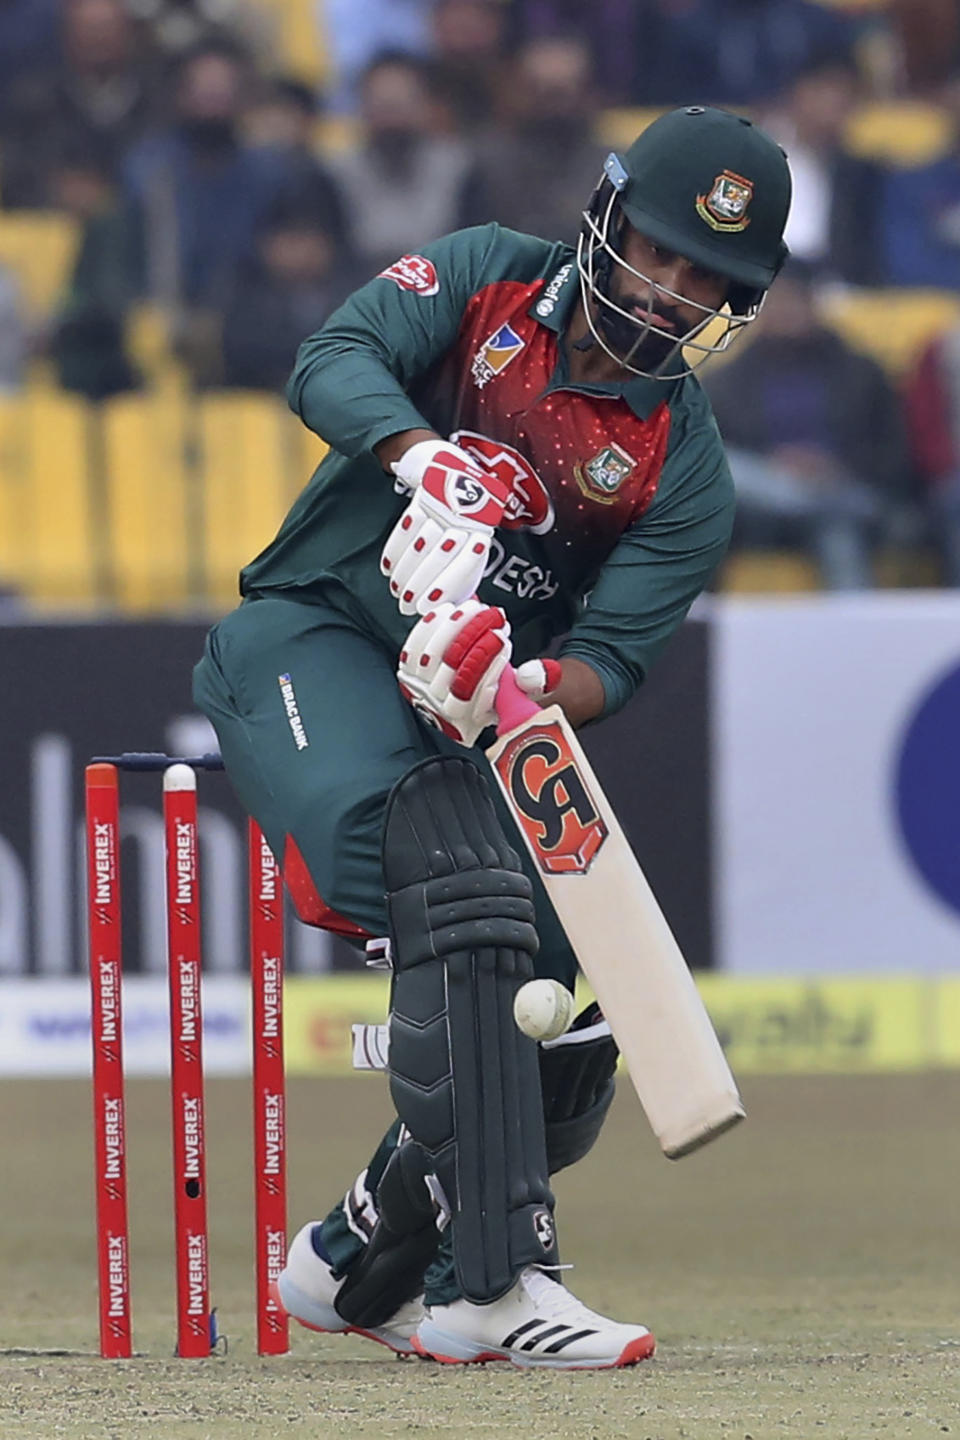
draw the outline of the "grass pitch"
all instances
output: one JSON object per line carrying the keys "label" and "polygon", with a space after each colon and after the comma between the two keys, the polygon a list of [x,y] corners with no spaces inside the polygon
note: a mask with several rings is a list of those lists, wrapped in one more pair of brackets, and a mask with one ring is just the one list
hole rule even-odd
{"label": "grass pitch", "polygon": [[[600,1142],[586,1162],[557,1178],[561,1242],[577,1295],[599,1310],[649,1324],[659,1339],[658,1357],[629,1371],[606,1373],[521,1373],[503,1365],[461,1368],[398,1360],[368,1341],[315,1336],[295,1326],[290,1356],[258,1360],[253,1319],[251,1130],[248,1083],[221,1080],[208,1083],[208,1174],[213,1292],[230,1352],[204,1361],[173,1360],[174,1318],[168,1092],[163,1081],[130,1082],[128,1099],[135,1340],[139,1358],[123,1363],[98,1359],[89,1092],[85,1082],[2,1082],[0,1089],[0,1440],[261,1440],[531,1437],[558,1440],[867,1440],[960,1435],[960,1073],[917,1077],[752,1080],[744,1087],[750,1121],[703,1152],[674,1164],[662,1160],[625,1083]],[[296,1081],[289,1094],[291,1228],[323,1212],[363,1164],[388,1116],[385,1084],[376,1076],[340,1081]]]}

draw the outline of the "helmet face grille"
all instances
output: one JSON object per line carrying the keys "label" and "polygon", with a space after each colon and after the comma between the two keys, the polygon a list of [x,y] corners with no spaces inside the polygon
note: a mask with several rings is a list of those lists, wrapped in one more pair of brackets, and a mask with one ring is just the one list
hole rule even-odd
{"label": "helmet face grille", "polygon": [[[746,309],[735,313],[727,300],[718,308],[702,305],[657,283],[653,278],[629,265],[618,252],[617,240],[626,221],[616,188],[605,174],[584,213],[577,249],[577,264],[586,319],[592,338],[607,354],[631,374],[667,382],[693,373],[708,357],[724,353],[739,333],[757,318],[766,295],[732,283],[730,293],[746,301]],[[650,310],[644,319],[617,304],[610,291],[616,266],[644,285],[650,297]],[[700,317],[682,337],[657,325],[653,317],[658,295],[698,311]],[[656,360],[644,365],[640,351],[651,335],[662,341]]]}

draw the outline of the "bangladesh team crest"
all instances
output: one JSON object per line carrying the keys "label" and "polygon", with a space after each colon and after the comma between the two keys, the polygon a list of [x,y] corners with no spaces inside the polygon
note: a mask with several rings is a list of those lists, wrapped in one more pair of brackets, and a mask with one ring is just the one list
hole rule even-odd
{"label": "bangladesh team crest", "polygon": [[621,487],[636,466],[636,461],[623,449],[613,442],[604,447],[588,461],[574,466],[574,473],[581,491],[586,495],[602,504],[609,504],[614,502]]}
{"label": "bangladesh team crest", "polygon": [[481,389],[491,380],[501,373],[506,367],[524,347],[526,342],[516,332],[509,323],[504,323],[479,348],[472,363],[471,372],[476,385]]}
{"label": "bangladesh team crest", "polygon": [[751,222],[747,212],[754,193],[753,182],[729,170],[724,170],[716,178],[710,191],[699,195],[696,202],[697,213],[713,229],[719,231],[744,231]]}

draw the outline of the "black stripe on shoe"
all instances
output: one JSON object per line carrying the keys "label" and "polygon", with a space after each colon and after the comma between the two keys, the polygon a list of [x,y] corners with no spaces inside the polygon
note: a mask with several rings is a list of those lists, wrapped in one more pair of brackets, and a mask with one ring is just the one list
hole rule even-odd
{"label": "black stripe on shoe", "polygon": [[546,1322],[536,1318],[527,1322],[520,1326],[508,1335],[501,1343],[501,1348],[511,1348],[519,1338],[535,1327],[541,1326]]}
{"label": "black stripe on shoe", "polygon": [[569,1329],[569,1326],[562,1324],[549,1326],[538,1334],[525,1341],[519,1348],[525,1351],[530,1351],[541,1344],[544,1341]]}
{"label": "black stripe on shoe", "polygon": [[584,1329],[570,1333],[563,1338],[546,1347],[543,1354],[557,1354],[570,1344],[578,1340],[586,1338],[599,1332],[593,1329]]}

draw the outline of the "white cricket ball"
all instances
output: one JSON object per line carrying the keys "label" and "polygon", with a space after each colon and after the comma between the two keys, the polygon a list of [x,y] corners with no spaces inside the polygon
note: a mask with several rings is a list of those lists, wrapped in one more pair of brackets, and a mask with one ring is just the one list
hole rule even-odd
{"label": "white cricket ball", "polygon": [[574,1017],[574,996],[564,985],[554,979],[536,979],[521,986],[514,999],[514,1016],[516,1023],[523,1033],[538,1041],[555,1039],[568,1030]]}

